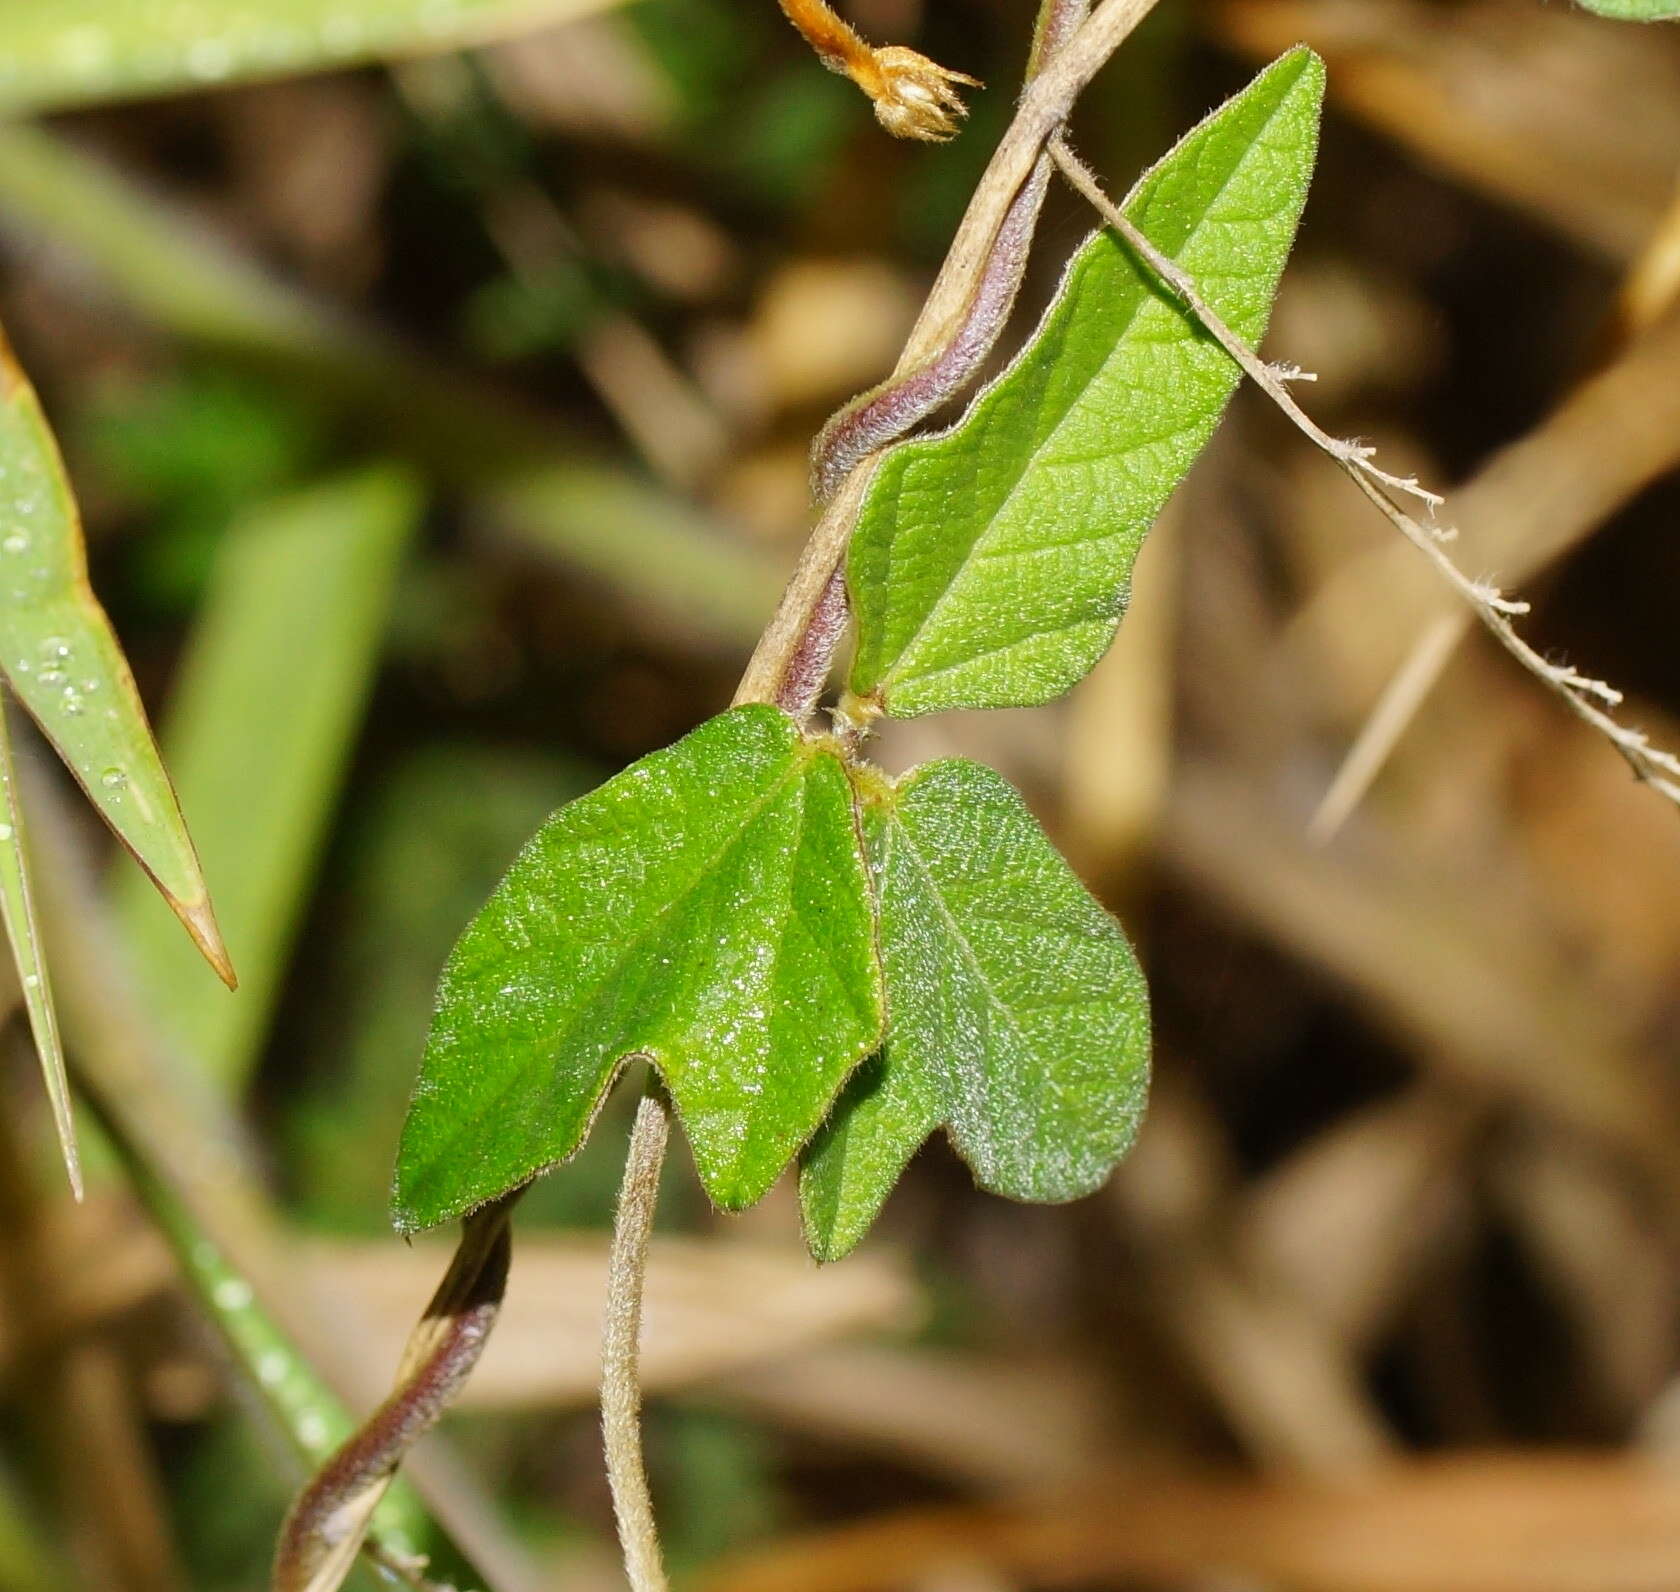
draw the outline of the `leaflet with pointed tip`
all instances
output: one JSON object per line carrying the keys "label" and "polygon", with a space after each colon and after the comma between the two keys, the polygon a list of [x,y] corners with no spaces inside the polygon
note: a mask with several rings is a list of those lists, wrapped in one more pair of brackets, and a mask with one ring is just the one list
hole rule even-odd
{"label": "leaflet with pointed tip", "polygon": [[871,906],[847,776],[833,750],[805,739],[785,713],[751,704],[723,714],[555,813],[530,841],[450,956],[399,1155],[393,1210],[400,1229],[426,1228],[471,1210],[568,1157],[581,1140],[625,1060],[645,1055],[659,1071],[677,1106],[702,1182],[717,1205],[734,1210],[756,1202],[815,1129],[847,1076],[881,1039],[880,979]]}
{"label": "leaflet with pointed tip", "polygon": [[[1152,522],[1211,434],[1239,378],[1237,365],[1116,238],[1100,231],[1077,253],[1042,324],[1021,355],[949,432],[903,444],[885,456],[869,490],[850,549],[847,578],[859,630],[850,690],[900,717],[954,708],[1029,705],[1048,701],[1076,684],[1106,648],[1123,613],[1133,561]],[[1323,64],[1305,48],[1291,51],[1185,137],[1140,183],[1123,208],[1147,237],[1191,274],[1210,304],[1247,341],[1259,339],[1295,232],[1314,162],[1323,84]]]}
{"label": "leaflet with pointed tip", "polygon": [[912,1153],[942,1123],[981,1187],[1021,1201],[1056,1202],[1077,1198],[1097,1188],[1133,1140],[1147,1090],[1150,1040],[1147,995],[1142,973],[1118,923],[1090,896],[1007,781],[982,765],[955,758],[926,765],[865,806],[863,828],[877,900],[889,1030],[882,1051],[854,1077],[803,1160],[801,1191],[808,1243],[817,1259],[839,1259],[863,1237]]}
{"label": "leaflet with pointed tip", "polygon": [[212,966],[230,985],[234,978],[210,903],[201,869],[120,645],[89,585],[80,519],[55,441],[29,382],[0,337],[0,671],[116,835],[144,867]]}

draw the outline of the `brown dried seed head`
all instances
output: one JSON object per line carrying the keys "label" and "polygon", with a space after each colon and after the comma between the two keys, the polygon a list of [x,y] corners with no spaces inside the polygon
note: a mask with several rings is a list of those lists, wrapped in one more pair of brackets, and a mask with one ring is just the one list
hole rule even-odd
{"label": "brown dried seed head", "polygon": [[954,136],[967,109],[955,85],[982,86],[977,79],[945,68],[907,47],[891,46],[875,50],[872,61],[878,75],[878,84],[864,84],[874,102],[877,119],[893,136],[928,141],[942,141]]}

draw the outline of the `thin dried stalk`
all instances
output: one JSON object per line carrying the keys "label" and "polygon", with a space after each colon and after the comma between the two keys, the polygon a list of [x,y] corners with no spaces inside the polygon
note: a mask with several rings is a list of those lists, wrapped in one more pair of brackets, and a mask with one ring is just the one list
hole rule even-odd
{"label": "thin dried stalk", "polygon": [[1418,498],[1433,508],[1443,501],[1412,478],[1397,477],[1375,467],[1368,446],[1329,436],[1304,413],[1283,384],[1288,377],[1300,378],[1300,372],[1279,372],[1260,358],[1208,306],[1189,277],[1155,248],[1104,194],[1094,176],[1058,136],[1050,150],[1058,168],[1124,240],[1178,296],[1237,363],[1308,438],[1335,461],[1385,518],[1428,559],[1437,573],[1508,653],[1574,713],[1608,740],[1640,780],[1680,807],[1680,758],[1651,745],[1645,733],[1621,723],[1606,710],[1620,704],[1623,695],[1607,683],[1546,659],[1519,636],[1510,620],[1529,611],[1528,603],[1506,597],[1495,585],[1466,576],[1442,548],[1454,533],[1442,527],[1425,527],[1397,504],[1390,492],[1399,491]]}

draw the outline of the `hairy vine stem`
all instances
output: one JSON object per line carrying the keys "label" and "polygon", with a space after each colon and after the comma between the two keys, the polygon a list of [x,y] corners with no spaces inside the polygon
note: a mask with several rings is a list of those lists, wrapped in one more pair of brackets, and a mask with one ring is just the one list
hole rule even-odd
{"label": "hairy vine stem", "polygon": [[[894,372],[883,385],[842,410],[818,440],[816,470],[819,495],[827,498],[822,514],[736,692],[734,703],[771,702],[798,714],[810,711],[810,678],[825,675],[844,625],[826,625],[818,615],[845,554],[880,451],[966,385],[1002,331],[1018,289],[1038,200],[1016,207],[1044,162],[1046,142],[1059,130],[1085,86],[1153,7],[1155,0],[1104,0],[1085,18],[1085,0],[1046,0],[1035,30],[1029,80],[1012,121],[994,152]],[[832,631],[826,655],[819,660],[811,642],[824,629]]]}
{"label": "hairy vine stem", "polygon": [[644,1460],[640,1420],[641,1396],[639,1378],[640,1340],[647,1257],[669,1131],[670,1109],[656,1084],[651,1082],[638,1105],[628,1149],[609,1257],[600,1403],[607,1473],[627,1577],[633,1592],[665,1592],[667,1584]]}
{"label": "hairy vine stem", "polygon": [[[479,1360],[502,1306],[511,1258],[510,1212],[522,1190],[503,1197],[464,1219],[462,1238],[449,1269],[408,1341],[391,1394],[309,1483],[293,1505],[280,1533],[273,1575],[273,1592],[331,1592],[343,1581],[362,1546],[368,1523],[410,1448],[435,1424]],[[428,1586],[421,1563],[385,1566],[412,1585]]]}

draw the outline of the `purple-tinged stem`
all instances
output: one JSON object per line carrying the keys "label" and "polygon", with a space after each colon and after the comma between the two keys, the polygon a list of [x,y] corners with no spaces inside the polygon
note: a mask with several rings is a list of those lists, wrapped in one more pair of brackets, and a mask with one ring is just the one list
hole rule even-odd
{"label": "purple-tinged stem", "polygon": [[296,1500],[280,1532],[273,1577],[273,1592],[327,1592],[339,1586],[358,1553],[369,1520],[406,1454],[443,1414],[478,1361],[501,1309],[511,1258],[510,1214],[517,1192],[467,1217],[453,1262],[412,1334],[392,1393],[326,1463]]}

